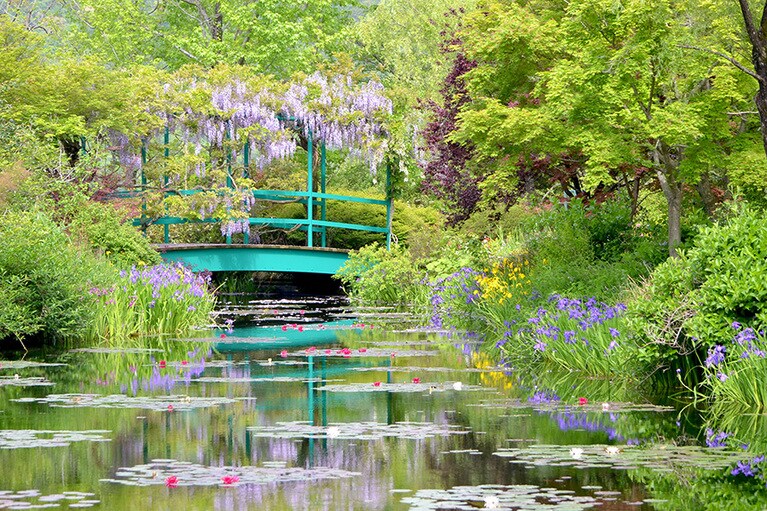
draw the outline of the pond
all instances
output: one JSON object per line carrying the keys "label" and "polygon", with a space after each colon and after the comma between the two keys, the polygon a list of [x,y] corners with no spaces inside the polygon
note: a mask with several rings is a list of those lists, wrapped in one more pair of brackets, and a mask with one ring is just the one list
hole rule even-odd
{"label": "pond", "polygon": [[132,345],[34,353],[21,360],[0,360],[0,508],[197,509],[341,510],[606,509],[674,509],[679,479],[694,473],[726,474],[744,455],[739,449],[719,448],[709,434],[709,445],[696,414],[680,413],[677,406],[608,381],[582,381],[569,375],[538,375],[534,378],[509,375],[478,353],[475,340],[418,330],[407,316],[385,311],[359,311],[350,316],[341,300],[249,300],[224,308],[231,327],[193,339],[135,340]]}

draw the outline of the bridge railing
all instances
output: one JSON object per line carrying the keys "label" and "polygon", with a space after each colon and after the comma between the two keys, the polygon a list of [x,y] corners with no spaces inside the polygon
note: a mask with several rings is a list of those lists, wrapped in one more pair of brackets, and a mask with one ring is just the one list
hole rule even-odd
{"label": "bridge railing", "polygon": [[[386,235],[387,248],[390,248],[392,237],[391,231],[392,199],[376,199],[319,192],[270,190],[261,189],[252,192],[255,199],[278,204],[298,203],[307,206],[307,218],[255,217],[248,217],[249,226],[260,226],[284,229],[298,229],[307,232],[306,246],[314,247],[314,233],[320,233],[320,247],[327,247],[327,229],[332,228],[345,229],[379,233]],[[383,227],[363,224],[331,221],[327,219],[327,201],[351,202],[386,207],[387,226]],[[201,223],[217,223],[222,220],[215,218],[192,219],[175,216],[163,216],[156,218],[151,218],[143,214],[146,208],[142,208],[142,217],[133,220],[133,225],[145,229],[150,225],[160,225],[164,226],[163,243],[171,244],[170,225]],[[141,190],[120,190],[111,194],[111,198],[135,198],[141,195]],[[182,190],[166,191],[165,196],[177,195],[189,196],[209,190],[196,189],[194,190]],[[320,210],[319,218],[315,218],[313,207],[308,207],[309,201]],[[233,243],[231,235],[225,237],[227,245]],[[243,243],[250,244],[249,236],[245,234]]]}

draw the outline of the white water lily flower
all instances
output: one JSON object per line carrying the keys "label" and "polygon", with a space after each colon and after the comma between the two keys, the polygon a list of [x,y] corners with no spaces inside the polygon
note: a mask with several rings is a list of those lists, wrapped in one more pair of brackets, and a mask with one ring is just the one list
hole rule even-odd
{"label": "white water lily flower", "polygon": [[604,411],[608,411],[610,407],[609,403],[605,402],[606,403],[602,403],[602,410]]}
{"label": "white water lily flower", "polygon": [[496,496],[489,496],[485,498],[484,507],[490,509],[496,509],[500,507],[500,501],[498,497]]}
{"label": "white water lily flower", "polygon": [[606,447],[605,452],[607,455],[612,456],[617,455],[620,451],[620,449],[616,446],[610,446]]}
{"label": "white water lily flower", "polygon": [[458,391],[462,390],[463,386],[462,382],[458,381],[459,382],[454,382],[453,385],[452,384],[454,390]]}
{"label": "white water lily flower", "polygon": [[570,454],[572,458],[576,459],[580,459],[585,451],[581,448],[575,447],[570,449]]}
{"label": "white water lily flower", "polygon": [[339,427],[335,426],[331,426],[327,428],[327,436],[330,438],[334,438],[339,436],[340,432],[340,431]]}

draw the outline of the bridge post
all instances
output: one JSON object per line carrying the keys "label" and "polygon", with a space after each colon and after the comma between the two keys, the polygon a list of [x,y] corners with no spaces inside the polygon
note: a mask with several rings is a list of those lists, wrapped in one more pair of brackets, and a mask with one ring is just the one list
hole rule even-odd
{"label": "bridge post", "polygon": [[[169,127],[166,123],[164,134],[164,154],[166,161],[169,159],[170,152],[169,150],[170,136]],[[169,224],[164,224],[164,243],[170,243]],[[167,173],[165,173],[163,177],[163,182],[165,187],[167,187],[169,180]],[[165,197],[167,192],[164,192],[163,197]]]}
{"label": "bridge post", "polygon": [[[321,193],[326,194],[326,172],[327,168],[326,161],[326,147],[324,139],[321,146]],[[323,248],[327,246],[327,228],[323,225],[321,229],[321,245]],[[323,196],[321,200],[321,220],[326,222],[326,198]]]}
{"label": "bridge post", "polygon": [[144,169],[147,162],[147,139],[142,137],[141,144],[141,179],[142,201],[141,228],[142,232],[146,237],[146,198],[145,196],[147,181]]}
{"label": "bridge post", "polygon": [[386,167],[386,201],[387,233],[387,250],[391,250],[392,232],[393,208],[392,178],[391,180],[391,166],[390,162],[387,162]]}
{"label": "bridge post", "polygon": [[307,168],[308,173],[307,184],[307,218],[308,222],[307,231],[307,247],[313,247],[313,236],[314,232],[313,215],[313,151],[312,131],[309,128],[307,136],[307,151],[308,155]]}
{"label": "bridge post", "polygon": [[[231,125],[229,121],[227,121],[226,126],[226,140],[227,146],[226,150],[227,170],[227,176],[226,180],[227,188],[233,188],[232,171],[232,154],[230,140],[231,142]],[[231,234],[226,234],[226,244],[228,245],[232,244],[232,238]]]}
{"label": "bridge post", "polygon": [[[243,178],[249,178],[250,148],[249,140],[246,140],[244,145],[243,152]],[[246,230],[243,234],[243,243],[247,245],[250,241],[249,240],[249,231]],[[250,221],[250,211],[248,214],[248,221]]]}

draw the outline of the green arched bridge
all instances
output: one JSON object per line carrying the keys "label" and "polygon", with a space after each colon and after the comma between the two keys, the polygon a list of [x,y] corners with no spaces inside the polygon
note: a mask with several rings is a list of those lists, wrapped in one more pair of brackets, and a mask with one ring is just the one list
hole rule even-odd
{"label": "green arched bridge", "polygon": [[181,261],[188,265],[195,271],[256,271],[279,272],[298,272],[322,274],[335,274],[348,258],[348,250],[320,247],[280,246],[270,245],[203,244],[158,244],[154,246],[166,261]]}
{"label": "green arched bridge", "polygon": [[[334,274],[348,258],[348,250],[327,247],[327,230],[332,229],[350,229],[384,234],[387,248],[391,246],[393,205],[391,185],[391,166],[386,166],[386,199],[375,199],[326,193],[326,154],[324,142],[320,147],[320,168],[319,183],[315,183],[313,158],[314,146],[310,132],[307,142],[307,178],[305,191],[261,190],[251,190],[254,200],[272,203],[298,203],[303,205],[306,212],[305,218],[250,217],[246,220],[250,227],[257,226],[291,230],[299,230],[306,233],[306,246],[282,246],[253,244],[247,232],[243,237],[243,244],[233,243],[231,234],[224,237],[225,244],[180,244],[172,242],[171,225],[191,223],[215,223],[221,220],[213,218],[193,220],[165,215],[158,218],[149,218],[146,214],[146,204],[141,207],[141,217],[134,219],[133,223],[144,231],[151,225],[163,225],[163,243],[154,245],[166,261],[182,261],[197,271],[244,271],[299,272],[323,274]],[[353,223],[332,221],[327,214],[327,204],[331,201],[361,203],[386,208],[386,227]],[[117,191],[110,195],[112,199],[140,197],[147,189],[147,181],[142,165],[141,186],[134,189]],[[163,196],[192,196],[205,190],[199,189],[167,190],[168,178],[163,176]],[[227,157],[227,187],[233,187],[233,161],[231,155]],[[248,177],[249,160],[248,143],[243,150],[243,176]],[[164,138],[164,156],[169,157],[169,131],[166,127]],[[147,164],[147,146],[144,140],[141,150],[141,164]]]}

